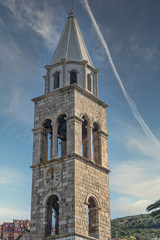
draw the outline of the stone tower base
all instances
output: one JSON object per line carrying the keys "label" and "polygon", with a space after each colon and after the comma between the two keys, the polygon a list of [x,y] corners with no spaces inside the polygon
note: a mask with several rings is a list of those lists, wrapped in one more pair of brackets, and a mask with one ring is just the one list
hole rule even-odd
{"label": "stone tower base", "polygon": [[[34,236],[29,232],[25,232],[25,233],[18,238],[18,239],[23,240],[98,240],[98,238],[95,238],[87,236],[83,236],[78,234],[64,235],[53,236],[42,238],[37,237],[39,236]],[[110,240],[107,236],[104,240]]]}

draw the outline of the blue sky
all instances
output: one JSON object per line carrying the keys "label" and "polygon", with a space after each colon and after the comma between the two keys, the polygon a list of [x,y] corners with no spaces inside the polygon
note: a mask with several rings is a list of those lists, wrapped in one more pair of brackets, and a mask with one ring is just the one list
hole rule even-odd
{"label": "blue sky", "polygon": [[[0,167],[0,223],[15,218],[30,218],[31,185],[32,143],[33,113],[33,104],[30,99],[42,95],[44,90],[44,79],[45,71],[44,66],[50,62],[71,7],[71,0],[4,0],[0,0],[0,101],[1,105],[0,118],[1,123],[0,130],[0,149],[1,154]],[[142,128],[134,117],[130,108],[114,75],[108,59],[87,12],[79,0],[75,0],[75,10],[77,19],[88,49],[95,67],[100,69],[99,78],[99,97],[110,105],[107,111],[107,122],[109,137],[108,143],[109,155],[109,166],[111,170],[110,179],[111,211],[112,218],[129,215],[146,213],[145,209],[147,205],[159,199],[160,171],[160,147],[153,142],[144,132]],[[136,0],[132,1],[126,0],[89,0],[90,7],[107,43],[117,70],[129,95],[135,103],[142,118],[156,138],[160,141],[160,113],[159,109],[160,97],[159,91],[160,87],[160,20],[159,16],[160,8],[160,0]]]}

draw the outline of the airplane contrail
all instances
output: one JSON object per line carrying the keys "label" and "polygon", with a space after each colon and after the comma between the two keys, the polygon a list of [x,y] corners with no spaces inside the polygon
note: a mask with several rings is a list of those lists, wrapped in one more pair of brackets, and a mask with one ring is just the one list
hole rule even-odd
{"label": "airplane contrail", "polygon": [[132,111],[133,115],[135,118],[139,123],[146,135],[151,139],[154,144],[160,147],[160,143],[158,139],[156,138],[147,125],[142,118],[134,102],[128,94],[125,88],[117,70],[113,62],[109,49],[105,40],[95,19],[92,12],[88,2],[88,0],[81,0],[82,3],[84,7],[87,11],[90,17],[94,27],[97,33],[99,38],[103,45],[106,53],[107,55],[112,68],[115,76],[125,97]]}

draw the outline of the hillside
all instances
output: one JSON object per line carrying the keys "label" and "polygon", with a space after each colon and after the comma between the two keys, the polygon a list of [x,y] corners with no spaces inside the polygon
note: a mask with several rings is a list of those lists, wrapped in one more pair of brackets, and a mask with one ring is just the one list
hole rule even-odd
{"label": "hillside", "polygon": [[157,237],[159,236],[160,238],[160,219],[158,220],[154,219],[149,215],[151,214],[143,214],[139,215],[133,216],[128,217],[118,218],[111,221],[112,231],[112,238],[116,238],[116,233],[118,238],[129,238],[127,237],[132,236],[136,237],[137,240],[147,239]]}

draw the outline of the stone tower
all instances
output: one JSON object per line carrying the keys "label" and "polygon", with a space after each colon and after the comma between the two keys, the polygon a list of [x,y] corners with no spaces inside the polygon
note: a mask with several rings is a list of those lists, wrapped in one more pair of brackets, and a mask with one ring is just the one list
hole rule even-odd
{"label": "stone tower", "polygon": [[32,185],[31,227],[31,232],[30,236],[32,240],[47,239],[72,240],[93,239],[107,240],[110,239],[110,215],[109,192],[109,181],[108,158],[107,142],[106,109],[108,105],[98,98],[98,70],[94,68],[85,44],[73,11],[71,11],[50,65],[45,66],[47,72],[44,77],[45,83],[45,90],[44,95],[33,99],[35,106],[33,135],[34,133],[33,154],[33,163],[32,167],[33,172]]}

